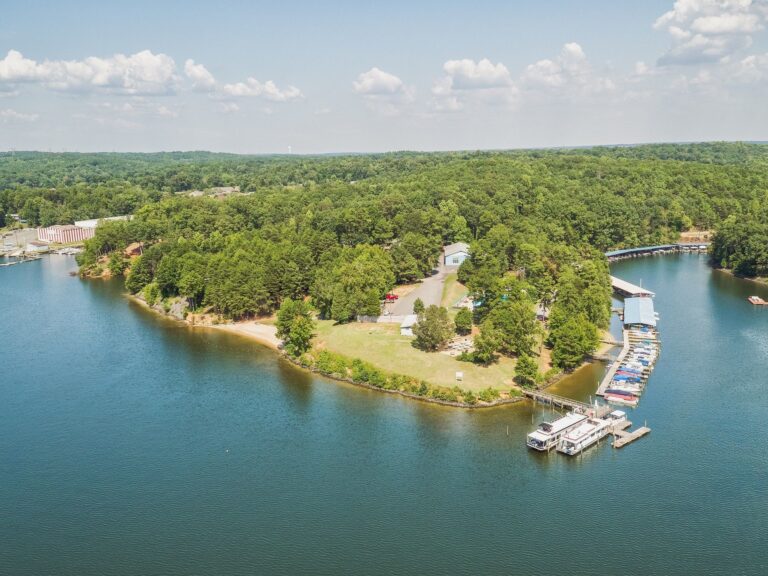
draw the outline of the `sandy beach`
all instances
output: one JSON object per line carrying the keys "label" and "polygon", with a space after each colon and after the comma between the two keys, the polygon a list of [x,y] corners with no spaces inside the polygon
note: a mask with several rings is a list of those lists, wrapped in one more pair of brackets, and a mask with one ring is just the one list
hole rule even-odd
{"label": "sandy beach", "polygon": [[204,326],[207,328],[222,330],[247,337],[257,341],[278,351],[281,341],[276,335],[276,327],[272,325],[263,324],[253,321],[233,323]]}

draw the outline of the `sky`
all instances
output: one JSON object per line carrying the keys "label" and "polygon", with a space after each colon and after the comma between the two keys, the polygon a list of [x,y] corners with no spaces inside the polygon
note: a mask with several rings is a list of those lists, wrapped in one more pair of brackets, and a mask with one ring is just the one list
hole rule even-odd
{"label": "sky", "polygon": [[673,0],[389,1],[263,2],[211,1],[52,2],[0,0],[0,150],[117,151],[205,150],[242,153],[321,153],[489,149],[720,140],[768,140],[768,0]]}

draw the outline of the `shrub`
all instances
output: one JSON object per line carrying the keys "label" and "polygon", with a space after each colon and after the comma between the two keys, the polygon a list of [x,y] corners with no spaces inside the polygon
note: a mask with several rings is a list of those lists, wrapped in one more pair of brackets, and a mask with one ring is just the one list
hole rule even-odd
{"label": "shrub", "polygon": [[457,314],[454,320],[456,332],[461,335],[465,335],[470,333],[472,328],[472,314],[470,310],[466,308],[462,308]]}
{"label": "shrub", "polygon": [[143,292],[144,298],[148,305],[152,306],[156,303],[158,298],[160,294],[159,287],[154,283],[150,283],[144,287]]}

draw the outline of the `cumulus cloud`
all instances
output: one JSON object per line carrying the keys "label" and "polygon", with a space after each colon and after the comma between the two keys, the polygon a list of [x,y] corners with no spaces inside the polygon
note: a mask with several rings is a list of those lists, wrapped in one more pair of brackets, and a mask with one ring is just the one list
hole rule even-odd
{"label": "cumulus cloud", "polygon": [[366,72],[360,73],[353,83],[353,91],[362,96],[369,108],[380,114],[390,116],[399,115],[405,107],[413,102],[414,96],[414,90],[406,85],[400,78],[393,74],[383,71],[376,66]]}
{"label": "cumulus cloud", "polygon": [[299,99],[304,96],[299,89],[293,86],[288,86],[283,89],[278,88],[276,84],[271,80],[263,83],[249,76],[245,82],[241,82],[226,84],[221,88],[221,92],[224,96],[233,97],[261,97],[267,100],[278,102],[285,102]]}
{"label": "cumulus cloud", "polygon": [[9,108],[4,109],[0,109],[0,122],[6,123],[15,121],[22,122],[34,122],[39,118],[39,114],[32,114],[19,112]]}
{"label": "cumulus cloud", "polygon": [[47,60],[40,62],[24,57],[22,53],[11,49],[0,63],[0,84],[13,85],[28,83],[39,84],[51,89],[67,91],[79,91],[96,90],[127,94],[163,94],[173,92],[178,81],[174,59],[164,54],[155,54],[147,49],[132,55],[117,54],[109,58],[89,57],[82,60]]}
{"label": "cumulus cloud", "polygon": [[615,91],[616,85],[613,79],[596,73],[590,63],[582,48],[577,42],[565,43],[557,57],[553,58],[540,60],[527,66],[521,77],[521,83],[526,91],[546,91],[552,94],[562,94],[570,97],[588,95]]}
{"label": "cumulus cloud", "polygon": [[462,90],[482,89],[504,87],[512,84],[511,76],[505,65],[500,62],[494,65],[489,59],[483,59],[478,62],[468,59],[450,60],[444,63],[443,68],[449,79],[452,88]]}
{"label": "cumulus cloud", "polygon": [[214,89],[216,85],[216,82],[214,77],[203,64],[196,63],[191,58],[185,61],[184,72],[187,78],[191,80],[195,89],[202,91],[210,91]]}
{"label": "cumulus cloud", "polygon": [[434,83],[432,89],[433,97],[429,107],[436,112],[457,112],[465,109],[467,103],[481,101],[485,103],[504,104],[508,105],[514,103],[518,90],[507,67],[501,61],[495,64],[485,58],[478,61],[466,59],[448,60],[442,65],[445,75]]}
{"label": "cumulus cloud", "polygon": [[366,72],[359,74],[357,80],[353,82],[354,91],[359,94],[371,96],[396,94],[405,90],[404,84],[400,78],[394,75],[381,70],[375,66]]}
{"label": "cumulus cloud", "polygon": [[660,16],[653,25],[656,30],[666,31],[672,39],[673,45],[659,60],[659,65],[685,65],[706,63],[728,58],[733,54],[752,45],[752,35],[764,29],[768,18],[768,0],[676,0],[672,9]]}

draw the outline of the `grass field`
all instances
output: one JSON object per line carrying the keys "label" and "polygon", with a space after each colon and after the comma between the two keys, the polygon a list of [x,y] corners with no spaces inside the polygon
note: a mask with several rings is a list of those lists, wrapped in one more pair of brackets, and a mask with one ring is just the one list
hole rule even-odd
{"label": "grass field", "polygon": [[447,308],[450,310],[453,305],[468,293],[466,287],[458,282],[456,272],[452,272],[446,276],[443,288],[441,303],[442,306]]}
{"label": "grass field", "polygon": [[[360,358],[383,370],[415,377],[436,384],[451,387],[457,384],[462,388],[476,391],[490,387],[507,390],[513,386],[514,360],[502,357],[499,362],[488,367],[484,367],[465,362],[461,362],[450,356],[439,352],[433,353],[422,352],[411,345],[413,339],[399,335],[399,324],[369,324],[353,323],[336,325],[331,321],[319,321],[315,346],[353,358]],[[463,382],[456,382],[455,374],[458,370],[464,373]]]}

